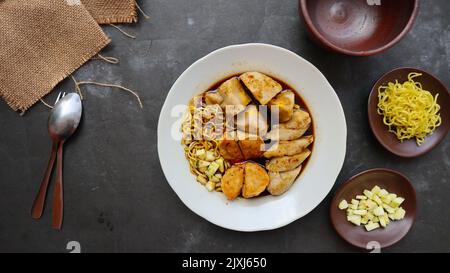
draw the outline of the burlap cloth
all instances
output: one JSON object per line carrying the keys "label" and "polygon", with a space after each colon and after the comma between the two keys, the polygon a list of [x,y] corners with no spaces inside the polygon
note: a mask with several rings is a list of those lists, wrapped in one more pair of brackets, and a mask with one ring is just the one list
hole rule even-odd
{"label": "burlap cloth", "polygon": [[53,89],[57,84],[97,53],[110,42],[99,26],[88,12],[85,7],[75,0],[0,0],[0,96],[15,110],[24,111]]}
{"label": "burlap cloth", "polygon": [[131,23],[137,21],[136,2],[135,0],[81,0],[81,1],[96,21],[100,24],[123,23]]}

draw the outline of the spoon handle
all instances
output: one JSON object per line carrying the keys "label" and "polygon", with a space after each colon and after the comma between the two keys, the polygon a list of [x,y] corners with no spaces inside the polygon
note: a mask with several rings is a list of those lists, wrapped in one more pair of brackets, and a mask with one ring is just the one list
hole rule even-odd
{"label": "spoon handle", "polygon": [[32,216],[33,217],[31,218],[38,219],[42,216],[43,211],[48,187],[50,178],[55,160],[57,152],[58,146],[58,141],[53,141],[51,154],[45,171],[43,180],[42,181],[37,195],[34,201],[31,212]]}
{"label": "spoon handle", "polygon": [[62,226],[63,216],[63,149],[64,141],[60,141],[57,153],[57,173],[54,191],[53,208],[52,228],[55,229],[60,230]]}

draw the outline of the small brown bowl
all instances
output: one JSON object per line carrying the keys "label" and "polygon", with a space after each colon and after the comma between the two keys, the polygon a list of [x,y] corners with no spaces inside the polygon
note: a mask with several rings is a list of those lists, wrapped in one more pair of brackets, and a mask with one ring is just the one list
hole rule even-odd
{"label": "small brown bowl", "polygon": [[[430,151],[440,143],[447,135],[450,129],[450,95],[448,90],[443,83],[430,73],[419,69],[411,68],[399,68],[389,72],[381,77],[374,86],[369,96],[368,105],[368,116],[371,129],[378,141],[389,151],[399,156],[411,158],[422,155]],[[402,82],[406,81],[409,73],[414,72],[422,73],[422,76],[414,79],[421,83],[424,89],[429,91],[434,95],[439,94],[437,103],[441,106],[440,113],[442,119],[442,123],[431,135],[427,136],[421,146],[417,146],[415,139],[406,140],[401,143],[394,134],[389,132],[387,127],[383,122],[382,116],[378,115],[377,111],[378,99],[378,89],[380,85],[385,85],[389,82],[395,82],[395,80]]]}
{"label": "small brown bowl", "polygon": [[391,47],[402,39],[408,32],[411,28],[418,13],[419,4],[418,0],[395,0],[386,1],[382,0],[378,6],[375,0],[299,0],[299,12],[302,16],[305,22],[310,35],[314,40],[327,49],[340,53],[357,56],[367,56],[376,54],[382,52]]}
{"label": "small brown bowl", "polygon": [[[381,248],[388,247],[398,242],[406,235],[413,225],[416,215],[416,193],[411,183],[405,176],[398,172],[387,169],[372,169],[363,172],[351,178],[338,189],[331,203],[330,212],[331,221],[334,228],[343,239],[354,246],[367,249],[369,242],[377,242]],[[380,228],[369,232],[362,226],[356,226],[346,220],[346,211],[338,208],[339,203],[344,199],[348,202],[355,197],[362,194],[365,189],[370,190],[377,185],[391,192],[406,199],[401,206],[407,211],[404,219],[397,221],[391,221],[389,225],[385,228]]]}

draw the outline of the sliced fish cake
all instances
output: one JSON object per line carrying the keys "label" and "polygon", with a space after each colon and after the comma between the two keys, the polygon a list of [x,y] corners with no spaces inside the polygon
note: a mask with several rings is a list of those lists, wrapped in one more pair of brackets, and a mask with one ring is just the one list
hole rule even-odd
{"label": "sliced fish cake", "polygon": [[258,136],[255,135],[245,134],[244,133],[240,134],[238,133],[239,137],[239,141],[238,143],[245,160],[252,159],[261,158],[264,152],[264,143],[262,139]]}
{"label": "sliced fish cake", "polygon": [[305,136],[297,140],[281,141],[275,144],[266,151],[263,155],[267,158],[286,156],[290,156],[293,155],[298,154],[308,147],[313,141],[313,136]]}
{"label": "sliced fish cake", "polygon": [[243,161],[244,157],[239,147],[236,135],[237,135],[235,131],[231,131],[233,132],[228,132],[224,134],[224,138],[220,141],[219,146],[219,152],[223,157],[226,160],[236,162]]}
{"label": "sliced fish cake", "polygon": [[269,176],[267,172],[264,168],[259,165],[255,163],[249,162],[245,164],[244,179],[244,185],[242,189],[242,196],[245,198],[250,198],[255,197],[261,194],[266,188],[270,181]]}
{"label": "sliced fish cake", "polygon": [[306,131],[310,128],[311,123],[311,119],[309,113],[299,109],[295,109],[293,113],[292,117],[289,121],[273,126],[273,128],[265,137],[265,139],[269,139],[278,141],[279,140],[294,140],[299,138],[303,136]]}
{"label": "sliced fish cake", "polygon": [[297,154],[290,156],[285,156],[273,158],[270,160],[266,162],[266,169],[271,172],[281,172],[293,170],[299,166],[310,156],[311,152],[309,149],[305,149],[305,150],[298,154]]}
{"label": "sliced fish cake", "polygon": [[282,172],[269,172],[270,183],[269,184],[267,188],[268,192],[272,195],[280,195],[287,191],[293,184],[295,180],[299,174],[302,168],[302,166],[301,165],[290,171]]}
{"label": "sliced fish cake", "polygon": [[276,141],[281,140],[285,141],[286,140],[294,140],[298,139],[303,136],[306,131],[307,131],[309,127],[305,127],[307,128],[299,129],[293,129],[275,128],[270,131],[265,137],[266,139],[270,139]]}
{"label": "sliced fish cake", "polygon": [[295,95],[292,90],[288,90],[280,93],[273,98],[273,99],[269,101],[269,106],[270,104],[272,112],[273,114],[276,109],[279,111],[279,122],[285,122],[291,119],[293,115],[293,111],[295,102]]}
{"label": "sliced fish cake", "polygon": [[261,73],[257,72],[247,72],[239,76],[241,80],[253,95],[255,99],[257,99],[262,105],[266,105],[272,98],[282,91],[282,86],[277,82],[273,79]]}
{"label": "sliced fish cake", "polygon": [[223,102],[224,98],[216,91],[209,91],[204,94],[206,104],[210,105],[219,104],[219,105]]}
{"label": "sliced fish cake", "polygon": [[240,130],[247,133],[252,134],[264,136],[267,132],[268,128],[268,125],[266,120],[263,116],[258,110],[258,107],[255,105],[249,105],[245,110],[237,115],[236,127]]}
{"label": "sliced fish cake", "polygon": [[238,164],[234,165],[226,171],[221,181],[221,187],[222,191],[226,197],[230,200],[234,200],[236,198],[241,194],[244,182],[244,166],[241,164]]}
{"label": "sliced fish cake", "polygon": [[304,111],[300,109],[295,109],[293,113],[292,118],[286,122],[282,123],[280,123],[277,127],[281,128],[282,129],[300,129],[309,128],[309,127],[311,123],[311,118],[308,112]]}
{"label": "sliced fish cake", "polygon": [[221,107],[225,110],[227,106],[229,107],[233,107],[234,110],[240,109],[241,111],[245,109],[245,106],[249,104],[251,100],[250,96],[246,93],[242,85],[237,77],[233,77],[220,85],[217,91],[223,99],[221,103]]}

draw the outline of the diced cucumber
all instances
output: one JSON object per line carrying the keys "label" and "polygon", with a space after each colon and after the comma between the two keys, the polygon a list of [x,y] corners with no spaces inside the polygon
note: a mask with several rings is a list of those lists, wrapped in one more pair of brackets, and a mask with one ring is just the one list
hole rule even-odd
{"label": "diced cucumber", "polygon": [[374,195],[372,199],[374,200],[372,201],[374,201],[380,206],[384,203],[382,201],[378,195]]}
{"label": "diced cucumber", "polygon": [[347,216],[348,221],[349,221],[354,224],[358,226],[362,225],[361,224],[361,216],[359,215],[350,215],[352,216]]}
{"label": "diced cucumber", "polygon": [[356,199],[361,200],[365,200],[368,198],[364,195],[358,195],[357,194]]}
{"label": "diced cucumber", "polygon": [[199,160],[197,164],[197,165],[199,168],[203,168],[208,167],[211,163],[206,161],[200,160]]}
{"label": "diced cucumber", "polygon": [[377,203],[373,202],[375,201],[369,200],[367,201],[369,210],[373,210],[374,209],[378,206]]}
{"label": "diced cucumber", "polygon": [[378,207],[377,208],[373,210],[373,214],[376,216],[381,216],[385,214],[385,212],[383,208],[383,207],[380,206]]}
{"label": "diced cucumber", "polygon": [[204,160],[206,156],[206,154],[205,149],[199,149],[201,150],[197,150],[195,154],[197,158],[198,157],[200,159]]}
{"label": "diced cucumber", "polygon": [[406,212],[400,205],[404,202],[405,199],[396,195],[397,194],[390,193],[385,189],[380,188],[378,185],[369,190],[365,189],[362,195],[358,195],[348,203],[345,199],[341,201],[338,206],[340,210],[346,210],[347,220],[357,226],[364,225],[367,231],[370,231],[381,227],[386,228],[391,221],[404,219]]}
{"label": "diced cucumber", "polygon": [[392,201],[390,205],[392,206],[390,207],[396,208],[400,206],[404,201],[405,199],[401,197],[398,197],[393,200]]}
{"label": "diced cucumber", "polygon": [[386,196],[390,193],[384,189],[382,189],[376,194],[381,197]]}
{"label": "diced cucumber", "polygon": [[382,197],[381,196],[381,201],[382,199],[383,203],[388,204],[390,204],[393,199],[390,195],[386,195]]}
{"label": "diced cucumber", "polygon": [[224,173],[225,169],[224,162],[223,158],[220,158],[215,161],[218,165],[219,163],[219,171],[222,173]]}
{"label": "diced cucumber", "polygon": [[216,155],[215,157],[214,152],[210,151],[208,151],[206,152],[206,156],[205,160],[211,162],[215,160],[216,159]]}
{"label": "diced cucumber", "polygon": [[378,223],[370,222],[366,225],[365,226],[365,227],[367,231],[371,231],[375,229],[377,229],[381,226]]}
{"label": "diced cucumber", "polygon": [[366,197],[370,199],[372,199],[373,193],[372,192],[368,190],[364,190],[364,192],[363,192]]}
{"label": "diced cucumber", "polygon": [[394,216],[395,220],[400,220],[404,218],[406,213],[406,211],[402,208],[401,207],[399,208],[395,211]]}
{"label": "diced cucumber", "polygon": [[216,162],[212,162],[208,167],[208,168],[206,172],[207,175],[209,176],[213,176],[219,168],[220,166]]}
{"label": "diced cucumber", "polygon": [[392,193],[388,195],[391,197],[389,198],[393,199],[397,198],[397,195]]}
{"label": "diced cucumber", "polygon": [[348,204],[346,200],[343,200],[339,203],[338,208],[342,210],[343,210],[348,208]]}
{"label": "diced cucumber", "polygon": [[367,214],[367,211],[365,210],[355,210],[352,212],[356,215],[360,215],[363,216]]}
{"label": "diced cucumber", "polygon": [[378,192],[382,189],[378,186],[374,186],[371,191],[373,194],[378,194]]}
{"label": "diced cucumber", "polygon": [[370,220],[364,216],[361,220],[361,224],[366,225]]}
{"label": "diced cucumber", "polygon": [[385,209],[388,214],[390,214],[395,213],[395,209],[386,204],[383,204],[383,208]]}
{"label": "diced cucumber", "polygon": [[215,183],[211,181],[210,180],[207,184],[206,182],[205,188],[206,186],[207,190],[211,192],[212,191],[215,189]]}

